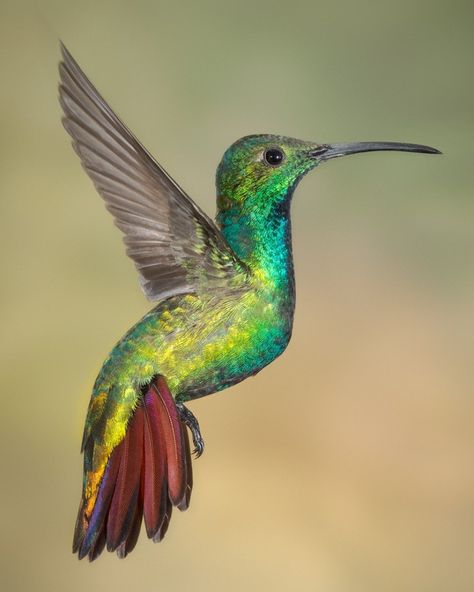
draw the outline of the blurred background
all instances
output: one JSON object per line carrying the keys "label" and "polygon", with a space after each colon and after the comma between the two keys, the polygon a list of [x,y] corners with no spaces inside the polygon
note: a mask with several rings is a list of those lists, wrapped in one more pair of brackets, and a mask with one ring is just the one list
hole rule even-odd
{"label": "blurred background", "polygon": [[[427,0],[209,2],[53,0],[20,4],[2,0],[0,7],[0,82],[1,388],[0,588],[7,591],[246,590],[466,592],[474,587],[474,435],[474,212],[472,159],[472,88],[473,15],[471,2]],[[188,513],[175,513],[166,541],[156,546],[142,536],[134,553],[123,562],[106,553],[95,564],[79,563],[70,550],[82,474],[80,438],[91,387],[102,361],[117,339],[151,307],[139,290],[133,264],[125,257],[118,231],[82,169],[61,126],[57,94],[58,37],[62,39],[107,100],[168,171],[210,213],[214,212],[214,170],[227,145],[248,133],[271,132],[320,141],[390,140],[430,144],[444,151],[444,156],[385,153],[360,155],[328,164],[303,180],[293,202],[297,305],[293,339],[285,355],[256,377],[222,393],[192,403],[206,439],[206,454],[195,463],[195,490]]]}

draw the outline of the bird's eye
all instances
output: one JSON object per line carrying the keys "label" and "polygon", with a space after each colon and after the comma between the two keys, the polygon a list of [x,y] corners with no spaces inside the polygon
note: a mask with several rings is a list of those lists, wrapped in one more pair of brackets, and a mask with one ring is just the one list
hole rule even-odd
{"label": "bird's eye", "polygon": [[267,148],[264,153],[264,161],[269,165],[275,167],[281,165],[285,157],[284,153],[281,149],[277,148]]}

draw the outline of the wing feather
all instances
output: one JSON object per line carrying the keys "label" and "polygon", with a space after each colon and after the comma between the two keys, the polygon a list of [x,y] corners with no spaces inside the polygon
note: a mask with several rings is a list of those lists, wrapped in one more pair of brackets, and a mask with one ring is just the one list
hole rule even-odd
{"label": "wing feather", "polygon": [[238,259],[213,222],[169,176],[121,121],[87,78],[66,48],[61,45],[62,61],[59,66],[60,76],[59,96],[64,115],[63,124],[72,138],[72,145],[123,235],[127,253],[135,263],[143,290],[150,300],[157,300],[173,295],[189,292],[196,292],[228,286],[235,277],[245,272],[245,266]]}

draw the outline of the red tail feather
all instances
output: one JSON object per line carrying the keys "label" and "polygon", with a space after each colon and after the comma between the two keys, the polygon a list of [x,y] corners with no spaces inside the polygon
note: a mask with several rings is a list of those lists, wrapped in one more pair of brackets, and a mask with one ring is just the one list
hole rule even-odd
{"label": "red tail feather", "polygon": [[143,512],[143,496],[141,491],[138,497],[135,513],[128,536],[117,548],[117,554],[120,558],[124,558],[134,549],[139,537],[141,527]]}
{"label": "red tail feather", "polygon": [[163,377],[158,377],[152,387],[158,396],[160,407],[159,415],[161,428],[164,438],[166,449],[169,497],[173,505],[179,506],[186,495],[186,452],[183,439],[180,419],[173,398]]}
{"label": "red tail feather", "polygon": [[107,526],[107,549],[112,552],[127,539],[135,517],[138,500],[142,467],[143,449],[143,429],[144,417],[143,406],[139,406],[135,411],[122,446],[120,465],[114,492],[108,515]]}
{"label": "red tail feather", "polygon": [[[163,538],[168,527],[173,504],[183,511],[188,507],[192,488],[192,472],[189,442],[187,431],[179,416],[174,400],[163,377],[157,377],[151,384],[131,418],[125,437],[113,451],[108,461],[93,509],[86,514],[87,501],[83,497],[76,527],[73,549],[82,558],[88,555],[91,561],[99,556],[106,544],[109,551],[116,550],[119,557],[124,557],[135,547],[139,534],[143,515],[148,536],[157,542]],[[86,448],[85,453],[93,454],[93,445]]]}
{"label": "red tail feather", "polygon": [[168,494],[166,448],[160,426],[160,409],[157,396],[153,388],[150,388],[145,396],[145,409],[146,407],[144,438],[144,518],[148,537],[153,538],[158,531],[165,516]]}

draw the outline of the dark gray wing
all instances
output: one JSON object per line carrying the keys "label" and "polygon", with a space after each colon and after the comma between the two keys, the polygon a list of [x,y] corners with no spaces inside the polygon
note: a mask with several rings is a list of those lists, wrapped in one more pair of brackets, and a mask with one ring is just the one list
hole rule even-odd
{"label": "dark gray wing", "polygon": [[119,228],[123,232],[127,253],[133,260],[138,270],[143,291],[150,300],[158,300],[171,295],[229,286],[235,276],[242,272],[242,266],[214,224],[170,177],[119,119],[87,78],[66,48],[62,45],[62,61],[59,66],[60,76],[59,96],[64,113],[63,124],[72,138],[74,148]]}

